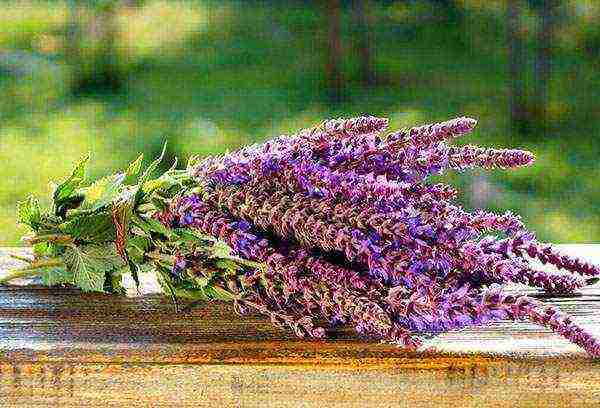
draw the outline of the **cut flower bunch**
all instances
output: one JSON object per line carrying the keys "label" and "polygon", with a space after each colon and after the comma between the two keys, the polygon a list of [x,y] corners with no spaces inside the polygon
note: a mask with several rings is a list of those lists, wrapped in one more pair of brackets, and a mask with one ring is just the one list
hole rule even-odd
{"label": "cut flower bunch", "polygon": [[[240,314],[251,309],[269,317],[275,325],[288,327],[301,337],[323,338],[338,325],[351,326],[361,337],[382,340],[412,349],[439,333],[500,320],[527,320],[551,329],[596,357],[600,356],[600,342],[564,314],[528,296],[514,296],[503,291],[507,283],[521,283],[553,293],[570,293],[596,282],[600,267],[561,253],[550,244],[540,243],[515,213],[468,212],[454,202],[458,192],[449,185],[427,181],[430,177],[451,170],[463,171],[470,168],[505,169],[531,165],[535,157],[528,151],[450,145],[451,140],[472,131],[477,121],[465,117],[385,134],[389,120],[365,115],[357,118],[327,120],[317,126],[217,157],[192,158],[184,171],[175,166],[153,179],[164,153],[142,172],[141,156],[123,171],[88,184],[85,179],[86,158],[79,162],[70,176],[53,188],[51,209],[43,209],[33,196],[18,205],[18,219],[32,230],[23,241],[33,247],[33,257],[22,258],[28,265],[1,280],[38,276],[46,286],[71,284],[84,290],[123,294],[122,277],[129,272],[137,284],[140,273],[155,273],[163,289],[176,303],[217,300],[232,302]],[[562,273],[538,271],[532,266],[533,259],[556,266]]]}

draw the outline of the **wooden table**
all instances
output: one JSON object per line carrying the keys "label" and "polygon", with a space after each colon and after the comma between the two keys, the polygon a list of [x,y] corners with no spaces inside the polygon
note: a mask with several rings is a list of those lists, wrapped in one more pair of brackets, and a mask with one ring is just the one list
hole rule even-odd
{"label": "wooden table", "polygon": [[[3,352],[0,361],[0,406],[183,406],[240,407],[319,406],[380,406],[385,407],[443,405],[466,406],[600,406],[600,362],[587,357],[580,349],[546,330],[530,324],[500,323],[488,327],[445,334],[428,345],[439,350],[410,353],[384,344],[360,342],[342,331],[334,340],[323,342],[297,340],[258,316],[238,317],[227,304],[211,304],[177,316],[168,301],[159,295],[150,294],[135,298],[118,298],[95,294],[84,294],[72,289],[48,289],[37,286],[0,286],[0,344]],[[585,327],[600,336],[600,285],[582,290],[579,297],[543,299],[572,314]],[[600,264],[600,245],[563,246],[565,250]],[[19,249],[0,249],[0,275],[13,263],[6,255]]]}

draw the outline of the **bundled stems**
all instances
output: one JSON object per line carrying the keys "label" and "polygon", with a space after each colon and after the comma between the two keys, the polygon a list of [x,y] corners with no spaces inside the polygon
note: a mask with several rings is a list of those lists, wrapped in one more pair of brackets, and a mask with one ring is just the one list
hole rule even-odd
{"label": "bundled stems", "polygon": [[[451,145],[452,140],[472,132],[477,122],[467,116],[384,134],[389,124],[386,118],[364,116],[327,120],[312,127],[218,157],[192,158],[185,171],[172,168],[155,179],[151,175],[159,167],[162,156],[142,172],[140,157],[125,170],[91,185],[85,181],[86,158],[77,164],[71,175],[53,190],[51,208],[44,210],[33,196],[18,205],[19,220],[33,231],[23,241],[36,249],[29,265],[0,281],[38,275],[46,285],[71,284],[84,290],[123,294],[122,275],[128,273],[138,282],[138,273],[156,273],[164,290],[175,301],[230,301],[240,314],[250,308],[270,318],[274,325],[290,328],[299,337],[324,338],[339,325],[351,326],[359,337],[388,342],[414,350],[422,340],[447,331],[502,320],[528,320],[555,331],[597,358],[600,349],[597,340],[567,316],[528,297],[507,295],[501,288],[510,283],[526,284],[553,294],[569,294],[595,282],[600,273],[600,267],[561,253],[554,246],[538,242],[519,216],[510,211],[498,214],[483,210],[467,211],[453,201],[459,193],[446,183],[429,183],[429,177],[450,170],[464,171],[478,166],[487,169],[513,169],[533,165],[534,155],[528,151]],[[558,267],[562,273],[537,271],[531,263],[532,258]]]}

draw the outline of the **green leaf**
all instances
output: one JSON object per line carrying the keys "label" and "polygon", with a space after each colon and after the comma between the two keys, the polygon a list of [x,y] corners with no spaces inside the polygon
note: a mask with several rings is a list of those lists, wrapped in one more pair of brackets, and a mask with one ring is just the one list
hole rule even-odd
{"label": "green leaf", "polygon": [[161,222],[157,220],[152,218],[144,217],[136,216],[138,217],[133,217],[132,222],[148,234],[153,233],[158,233],[164,235],[168,237],[174,233],[166,228]]}
{"label": "green leaf", "polygon": [[66,248],[64,256],[64,261],[68,269],[73,275],[73,283],[84,291],[93,291],[104,292],[105,273],[118,269],[123,265],[121,260],[116,252],[114,245],[110,244],[104,245],[98,245],[92,244],[78,247],[72,246]]}
{"label": "green leaf", "polygon": [[186,242],[192,244],[196,244],[207,245],[211,242],[215,241],[214,237],[200,233],[200,232],[184,228],[177,228],[172,230],[175,234],[181,241]]}
{"label": "green leaf", "polygon": [[137,264],[131,260],[128,253],[126,252],[125,251],[126,260],[127,266],[128,264],[128,269],[133,279],[137,289],[139,290],[140,281],[139,280],[139,268]]}
{"label": "green leaf", "polygon": [[234,261],[229,259],[220,259],[215,262],[215,266],[222,270],[223,270],[227,272],[234,273],[242,269],[241,265],[240,265]]}
{"label": "green leaf", "polygon": [[148,204],[156,211],[163,211],[169,207],[170,200],[159,196],[155,194],[150,197]]}
{"label": "green leaf", "polygon": [[232,250],[224,241],[218,240],[213,245],[212,249],[213,257],[220,258],[228,258],[231,256]]}
{"label": "green leaf", "polygon": [[120,271],[114,271],[110,272],[106,272],[105,275],[104,291],[107,293],[125,295],[126,291],[122,284],[122,275]]}
{"label": "green leaf", "polygon": [[152,162],[139,178],[138,180],[138,184],[140,187],[137,191],[134,199],[134,203],[137,204],[144,194],[143,189],[144,184],[149,181],[153,173],[158,167],[162,161],[166,152],[167,143],[165,142],[162,149],[160,156]]}
{"label": "green leaf", "polygon": [[233,301],[237,297],[228,291],[217,286],[209,286],[203,289],[206,295],[212,299],[215,299],[225,301]]}
{"label": "green leaf", "polygon": [[177,294],[171,277],[170,272],[161,267],[159,267],[154,269],[156,272],[159,284],[165,293],[169,294],[176,311],[178,311],[179,307],[178,296],[185,297],[185,295]]}
{"label": "green leaf", "polygon": [[85,169],[90,156],[88,155],[81,159],[76,165],[70,176],[63,182],[57,185],[53,193],[53,202],[56,215],[63,213],[65,205],[69,203],[73,204],[77,202],[78,198],[76,192],[81,186],[85,177]]}
{"label": "green leaf", "polygon": [[186,167],[189,171],[190,170],[199,165],[205,158],[205,157],[198,155],[191,155],[188,159],[188,161]]}
{"label": "green leaf", "polygon": [[40,257],[45,256],[49,256],[51,250],[50,245],[52,245],[48,242],[40,242],[33,245],[33,252],[35,256]]}
{"label": "green leaf", "polygon": [[177,298],[184,299],[199,301],[205,301],[210,299],[202,289],[188,288],[177,287],[172,289],[172,293],[168,286],[163,286],[162,288],[164,292],[170,293],[173,301],[177,308],[178,307]]}
{"label": "green leaf", "polygon": [[17,219],[19,223],[26,224],[36,231],[40,224],[42,216],[38,200],[34,196],[30,195],[25,201],[18,202],[17,207]]}
{"label": "green leaf", "polygon": [[114,175],[103,177],[84,190],[85,198],[83,209],[91,211],[95,211],[104,207],[110,204],[119,197],[122,191],[122,187],[126,176],[125,173],[116,173]]}
{"label": "green leaf", "polygon": [[165,142],[161,151],[161,153],[158,158],[155,159],[148,167],[143,173],[139,179],[138,182],[142,185],[147,181],[149,180],[152,174],[158,167],[162,161],[166,152],[167,143]]}
{"label": "green leaf", "polygon": [[152,180],[149,180],[140,185],[146,195],[156,192],[166,192],[170,189],[175,186],[183,187],[183,182],[189,180],[188,174],[175,170],[179,159],[175,158],[174,162],[169,169],[157,178]]}
{"label": "green leaf", "polygon": [[91,243],[98,243],[114,241],[115,237],[115,229],[111,215],[107,210],[100,213],[84,214],[72,217],[67,221],[61,224],[59,228],[62,232],[72,236],[74,239]]}
{"label": "green leaf", "polygon": [[66,268],[57,266],[55,267],[48,267],[40,269],[41,273],[41,277],[43,285],[50,286],[61,284],[73,284],[73,273]]}
{"label": "green leaf", "polygon": [[211,279],[209,278],[196,275],[191,275],[191,277],[188,273],[188,279],[189,279],[193,282],[193,286],[198,289],[202,289],[209,285],[211,281]]}
{"label": "green leaf", "polygon": [[149,238],[141,236],[132,236],[127,241],[127,246],[126,250],[130,258],[133,262],[139,263],[143,262],[144,258],[144,254],[148,251],[151,245]]}
{"label": "green leaf", "polygon": [[143,193],[148,194],[158,191],[162,190],[166,190],[173,186],[178,184],[177,180],[174,179],[167,176],[162,176],[152,180],[150,180],[143,184],[142,189],[143,187]]}
{"label": "green leaf", "polygon": [[143,154],[140,154],[134,161],[129,164],[127,169],[125,173],[126,177],[128,178],[137,176],[141,170],[141,166],[143,161]]}
{"label": "green leaf", "polygon": [[43,241],[33,245],[33,252],[36,258],[51,258],[61,256],[64,248],[62,245],[58,245],[54,243],[50,242]]}

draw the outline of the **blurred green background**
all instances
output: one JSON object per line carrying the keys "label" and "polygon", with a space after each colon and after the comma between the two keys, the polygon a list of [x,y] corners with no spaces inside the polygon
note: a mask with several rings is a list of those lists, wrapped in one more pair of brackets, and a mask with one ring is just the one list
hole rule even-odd
{"label": "blurred green background", "polygon": [[16,245],[23,228],[15,225],[15,203],[31,192],[48,196],[48,181],[64,176],[78,157],[92,151],[92,178],[119,168],[143,151],[148,162],[167,139],[170,157],[218,153],[314,124],[326,118],[368,113],[390,117],[393,129],[466,115],[480,120],[476,132],[459,142],[532,149],[538,157],[535,167],[508,172],[472,172],[446,177],[460,187],[465,206],[518,211],[541,238],[552,242],[600,242],[600,101],[600,2],[593,0],[555,0],[287,1],[211,1],[110,0],[106,1],[2,1],[0,14],[0,245]]}

